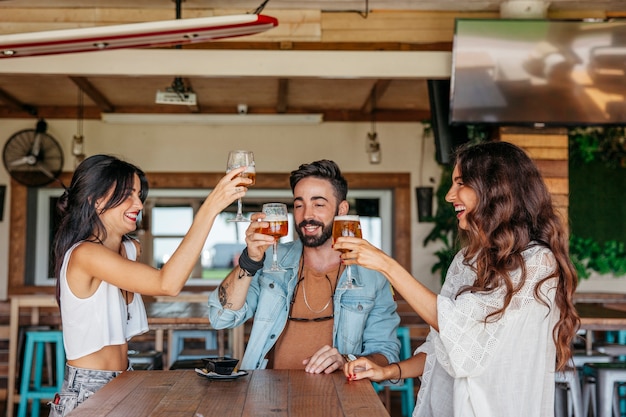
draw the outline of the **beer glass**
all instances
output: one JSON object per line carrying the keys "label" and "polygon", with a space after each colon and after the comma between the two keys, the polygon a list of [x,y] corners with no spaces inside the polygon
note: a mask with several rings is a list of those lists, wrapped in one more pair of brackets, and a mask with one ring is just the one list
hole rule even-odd
{"label": "beer glass", "polygon": [[281,272],[286,270],[279,267],[277,260],[277,247],[279,239],[288,234],[288,216],[287,205],[280,203],[267,203],[262,206],[262,211],[265,215],[265,218],[261,221],[269,223],[269,227],[263,227],[258,230],[259,233],[272,236],[274,237],[273,248],[273,259],[271,267],[269,269],[265,269],[266,272]]}
{"label": "beer glass", "polygon": [[[343,236],[362,238],[361,227],[359,217],[358,215],[343,215],[341,216],[335,216],[333,224],[333,243],[335,243],[336,239]],[[350,265],[346,265],[347,281],[344,285],[338,288],[347,289],[357,289],[361,287],[354,284],[351,274]],[[347,250],[339,250],[342,252],[347,252]]]}
{"label": "beer glass", "polygon": [[[243,166],[247,167],[245,171],[239,175],[243,178],[253,179],[251,184],[239,184],[243,186],[249,187],[255,184],[255,179],[256,175],[255,170],[255,165],[253,152],[242,150],[229,151],[226,173],[232,170]],[[238,199],[237,213],[235,218],[227,220],[230,222],[249,222],[250,220],[242,216],[242,198]]]}

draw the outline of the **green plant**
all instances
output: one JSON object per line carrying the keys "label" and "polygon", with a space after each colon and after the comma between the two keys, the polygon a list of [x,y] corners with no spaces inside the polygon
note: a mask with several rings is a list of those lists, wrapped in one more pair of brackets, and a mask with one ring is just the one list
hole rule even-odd
{"label": "green plant", "polygon": [[569,130],[568,135],[569,151],[571,160],[576,163],[589,163],[595,161],[599,161],[612,168],[626,168],[626,127],[618,126],[610,127],[578,127]]}
{"label": "green plant", "polygon": [[617,277],[626,274],[626,245],[622,242],[612,241],[608,241],[601,244],[590,238],[583,238],[572,235],[570,238],[570,258],[575,266],[580,279],[588,279],[592,272],[603,274],[612,274]]}
{"label": "green plant", "polygon": [[[570,130],[569,135],[570,159],[584,163],[599,160],[614,168],[626,167],[626,128],[622,127],[604,128],[578,128]],[[453,167],[443,165],[440,184],[436,192],[437,210],[435,215],[430,219],[434,224],[433,228],[423,241],[425,247],[431,242],[440,242],[443,246],[435,252],[438,260],[431,268],[432,273],[439,271],[442,284],[453,258],[460,248],[458,240],[458,225],[453,207],[445,201],[445,196],[451,185],[451,175]],[[602,274],[611,273],[616,276],[626,275],[626,243],[615,241],[608,241],[603,244],[598,243],[592,239],[570,236],[570,257],[576,269],[580,279],[587,279],[593,271]],[[486,128],[478,126],[468,126],[468,136],[473,144],[489,140],[489,132]]]}

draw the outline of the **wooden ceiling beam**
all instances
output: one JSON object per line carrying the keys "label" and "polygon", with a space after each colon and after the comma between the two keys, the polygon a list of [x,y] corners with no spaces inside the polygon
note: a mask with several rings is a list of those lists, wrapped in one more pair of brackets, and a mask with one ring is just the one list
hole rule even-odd
{"label": "wooden ceiling beam", "polygon": [[228,41],[230,42],[212,42],[188,44],[182,46],[182,49],[226,50],[292,50],[313,51],[317,50],[326,51],[340,50],[338,51],[429,51],[452,52],[452,41],[438,42],[415,43],[399,42],[318,42],[314,41],[272,42]]}
{"label": "wooden ceiling beam", "polygon": [[[324,122],[370,122],[370,115],[359,110],[334,110],[312,109],[298,109],[290,108],[285,114],[322,113]],[[417,110],[379,109],[376,113],[377,122],[418,122],[430,118],[430,110]],[[76,106],[40,106],[36,115],[46,119],[76,119]],[[155,111],[155,106],[119,106],[114,113],[128,113],[165,114],[177,113],[186,114],[190,111],[184,106],[170,106],[166,109]],[[17,119],[30,118],[34,116],[25,112],[0,106],[0,118],[13,118]],[[97,106],[84,107],[83,117],[87,120],[97,120],[101,118],[101,111]],[[198,114],[234,114],[232,107],[225,108],[207,108],[203,107]],[[255,108],[250,114],[276,114],[276,108]]]}
{"label": "wooden ceiling beam", "polygon": [[102,112],[114,112],[115,108],[101,92],[97,89],[89,82],[87,78],[83,77],[70,76],[71,81],[76,85],[99,107]]}
{"label": "wooden ceiling beam", "polygon": [[361,110],[363,113],[370,114],[377,110],[376,103],[380,102],[381,98],[389,87],[391,80],[387,79],[382,79],[376,81],[373,86],[369,95],[362,107]]}
{"label": "wooden ceiling beam", "polygon": [[0,88],[0,102],[4,102],[4,103],[10,110],[20,112],[20,113],[25,112],[32,116],[37,115],[37,111],[36,107],[23,103],[17,99],[7,92]]}
{"label": "wooden ceiling beam", "polygon": [[286,113],[288,106],[288,98],[289,80],[284,78],[279,78],[278,83],[277,101],[276,112],[279,113]]}

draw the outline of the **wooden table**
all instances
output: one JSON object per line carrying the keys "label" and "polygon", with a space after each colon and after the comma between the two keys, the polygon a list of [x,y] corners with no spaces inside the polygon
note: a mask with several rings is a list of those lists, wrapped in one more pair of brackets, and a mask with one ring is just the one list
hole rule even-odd
{"label": "wooden table", "polygon": [[593,342],[592,331],[599,331],[626,330],[626,311],[620,309],[607,307],[607,305],[599,303],[577,303],[576,308],[581,320],[581,329],[587,330],[586,343],[586,354],[592,355],[592,344]]}
{"label": "wooden table", "polygon": [[[168,301],[146,302],[145,305],[147,313],[149,326],[151,330],[155,330],[155,351],[163,352],[164,331],[168,330],[168,352],[172,352],[174,347],[172,345],[173,338],[172,334],[175,329],[213,329],[209,321],[208,314],[208,305],[206,300],[202,302],[178,301],[172,302]],[[229,329],[229,343],[232,356],[239,359],[243,359],[244,347],[244,326],[242,325],[233,329]],[[224,335],[221,329],[218,333],[218,348],[220,356],[224,356]]]}
{"label": "wooden table", "polygon": [[228,416],[275,416],[279,417],[296,416],[320,417],[361,416],[390,416],[368,380],[347,382],[342,372],[336,372],[329,375],[309,374],[301,370],[256,370],[235,380],[212,380],[199,376],[192,370],[171,371],[142,371],[126,372],[108,384],[69,415],[73,417],[118,416],[122,417],[161,416],[197,417]]}

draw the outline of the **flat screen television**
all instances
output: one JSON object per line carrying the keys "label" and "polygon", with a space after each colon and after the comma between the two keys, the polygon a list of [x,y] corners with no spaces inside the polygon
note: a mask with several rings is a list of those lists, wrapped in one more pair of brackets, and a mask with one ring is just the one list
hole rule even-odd
{"label": "flat screen television", "polygon": [[453,44],[450,102],[450,124],[485,124],[558,127],[600,125],[626,125],[626,20],[614,21],[516,20],[457,19]]}

